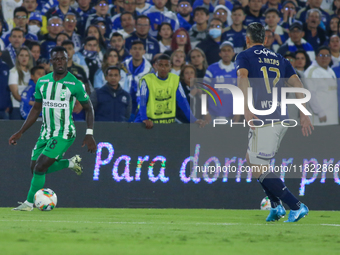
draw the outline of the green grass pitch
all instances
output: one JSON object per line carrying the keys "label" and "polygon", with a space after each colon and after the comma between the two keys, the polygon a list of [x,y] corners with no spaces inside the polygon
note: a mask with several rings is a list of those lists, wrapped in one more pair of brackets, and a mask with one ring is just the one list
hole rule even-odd
{"label": "green grass pitch", "polygon": [[127,254],[187,255],[204,254],[210,255],[221,254],[253,255],[258,254],[288,254],[299,255],[304,254],[313,255],[340,254],[340,212],[330,211],[310,211],[309,215],[296,223],[283,223],[282,218],[279,222],[271,223],[264,222],[269,211],[251,210],[216,210],[194,209],[75,209],[57,208],[50,212],[42,212],[35,209],[31,212],[20,212],[12,211],[8,208],[0,208],[0,254],[4,255],[57,254],[65,255],[110,254],[120,255]]}

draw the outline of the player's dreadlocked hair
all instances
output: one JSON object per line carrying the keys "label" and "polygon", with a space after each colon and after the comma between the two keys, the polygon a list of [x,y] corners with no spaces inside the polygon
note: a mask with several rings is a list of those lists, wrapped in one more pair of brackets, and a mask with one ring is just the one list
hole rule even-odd
{"label": "player's dreadlocked hair", "polygon": [[265,30],[264,26],[260,23],[256,22],[253,22],[248,25],[246,32],[247,36],[249,36],[252,42],[255,43],[264,43],[265,35]]}

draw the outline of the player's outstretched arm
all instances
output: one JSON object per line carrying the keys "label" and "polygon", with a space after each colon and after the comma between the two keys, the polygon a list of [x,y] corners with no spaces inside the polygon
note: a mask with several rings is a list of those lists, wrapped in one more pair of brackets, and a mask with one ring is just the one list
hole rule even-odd
{"label": "player's outstretched arm", "polygon": [[237,72],[237,81],[238,87],[242,90],[244,97],[244,116],[247,122],[250,121],[249,124],[251,127],[251,129],[255,130],[255,128],[253,124],[253,123],[254,122],[249,120],[258,119],[258,117],[249,110],[247,102],[248,94],[248,88],[249,84],[248,75],[248,70],[244,68],[240,68]]}
{"label": "player's outstretched arm", "polygon": [[17,144],[17,140],[19,140],[23,133],[27,130],[35,123],[41,112],[42,108],[42,102],[39,102],[35,101],[33,106],[27,117],[27,118],[22,126],[19,131],[12,135],[9,139],[9,144],[11,145],[15,145]]}
{"label": "player's outstretched arm", "polygon": [[89,99],[87,102],[83,103],[81,101],[84,111],[85,109],[86,116],[87,128],[86,135],[83,141],[82,147],[83,147],[87,144],[88,152],[92,153],[96,152],[97,148],[97,146],[93,136],[94,118],[94,112],[91,100]]}
{"label": "player's outstretched arm", "polygon": [[[312,130],[314,130],[314,128],[312,124],[311,123],[310,118],[306,115],[300,110],[300,122],[303,136],[307,136],[312,134]],[[298,88],[303,88],[303,85],[299,77],[295,74],[288,79],[287,84],[288,86]],[[297,99],[298,98],[299,99],[304,98],[304,94],[300,93],[295,93]],[[307,105],[303,104],[302,105],[306,108],[306,106]]]}

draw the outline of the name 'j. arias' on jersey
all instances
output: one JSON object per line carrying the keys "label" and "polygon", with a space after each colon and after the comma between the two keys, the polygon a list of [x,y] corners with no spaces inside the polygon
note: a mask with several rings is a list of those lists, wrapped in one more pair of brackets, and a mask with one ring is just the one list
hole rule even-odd
{"label": "name 'j. arias' on jersey", "polygon": [[236,66],[237,70],[244,68],[248,70],[249,83],[252,88],[253,94],[253,104],[255,109],[260,110],[266,110],[271,108],[273,97],[272,92],[274,87],[278,88],[278,106],[273,114],[263,116],[256,116],[267,124],[269,122],[264,119],[277,119],[282,120],[288,117],[286,116],[281,116],[281,88],[285,86],[285,81],[296,73],[290,62],[279,54],[271,51],[261,45],[256,45],[238,54],[236,60]]}
{"label": "name 'j. arias' on jersey", "polygon": [[42,113],[43,121],[40,135],[41,139],[49,139],[57,136],[66,139],[75,138],[76,132],[74,122],[72,116],[73,109],[76,101],[77,100],[82,103],[88,101],[89,97],[85,90],[85,85],[69,72],[63,79],[56,81],[53,78],[53,73],[48,74],[40,78],[37,82],[35,93],[35,100],[38,102],[42,102]]}

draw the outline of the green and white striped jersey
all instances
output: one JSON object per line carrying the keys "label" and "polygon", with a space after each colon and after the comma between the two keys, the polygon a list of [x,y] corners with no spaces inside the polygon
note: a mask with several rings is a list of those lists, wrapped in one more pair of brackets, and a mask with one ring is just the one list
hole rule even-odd
{"label": "green and white striped jersey", "polygon": [[35,100],[38,102],[42,102],[42,114],[43,120],[40,137],[42,139],[49,139],[57,136],[66,139],[74,138],[76,136],[76,132],[72,114],[76,99],[82,103],[88,101],[89,97],[85,90],[85,85],[69,72],[63,79],[56,81],[53,78],[53,73],[48,74],[40,78],[37,82],[35,90]]}

